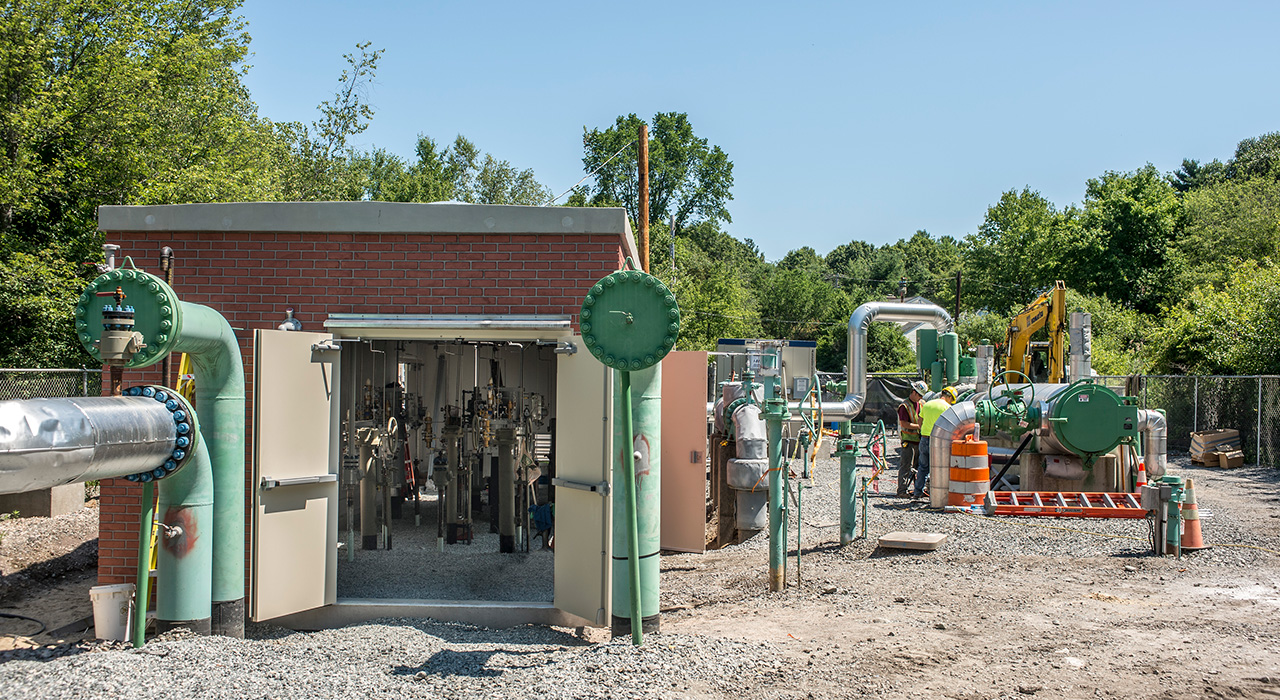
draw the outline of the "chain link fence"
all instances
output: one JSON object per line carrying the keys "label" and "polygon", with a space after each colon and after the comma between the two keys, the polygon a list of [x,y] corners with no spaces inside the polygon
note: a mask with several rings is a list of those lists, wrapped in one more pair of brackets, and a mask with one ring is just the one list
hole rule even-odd
{"label": "chain link fence", "polygon": [[1280,376],[1196,376],[1140,375],[1136,376],[1104,376],[1094,378],[1120,394],[1138,397],[1141,407],[1164,409],[1168,423],[1168,445],[1171,450],[1188,451],[1192,432],[1217,429],[1234,429],[1239,431],[1246,463],[1280,467]]}
{"label": "chain link fence", "polygon": [[24,369],[0,368],[0,400],[84,396],[97,396],[101,394],[102,380],[102,369]]}

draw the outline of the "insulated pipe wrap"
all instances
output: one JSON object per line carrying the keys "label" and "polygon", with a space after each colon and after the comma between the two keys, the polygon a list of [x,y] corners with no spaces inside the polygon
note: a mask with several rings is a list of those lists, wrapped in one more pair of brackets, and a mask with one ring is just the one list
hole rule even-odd
{"label": "insulated pipe wrap", "polygon": [[962,439],[965,434],[972,433],[976,424],[976,408],[974,402],[966,401],[953,405],[937,419],[933,426],[929,437],[930,443],[930,505],[938,509],[947,506],[947,494],[949,490],[949,473],[951,458],[951,445],[954,440]]}
{"label": "insulated pipe wrap", "polygon": [[146,397],[78,397],[0,401],[0,493],[18,493],[71,483],[127,476],[159,467],[172,455],[178,435],[173,414],[161,403]]}
{"label": "insulated pipe wrap", "polygon": [[1148,480],[1153,480],[1164,476],[1167,470],[1167,422],[1165,416],[1157,411],[1144,409],[1138,411],[1138,428],[1144,437],[1144,462]]}
{"label": "insulated pipe wrap", "polygon": [[[895,322],[919,322],[926,323],[942,332],[950,332],[954,326],[952,316],[945,310],[933,304],[914,304],[883,302],[869,302],[858,307],[851,316],[848,327],[847,363],[848,393],[842,401],[821,403],[824,417],[842,420],[851,420],[862,411],[867,391],[867,338],[871,323],[876,321]],[[791,403],[791,410],[802,410],[801,402]]]}

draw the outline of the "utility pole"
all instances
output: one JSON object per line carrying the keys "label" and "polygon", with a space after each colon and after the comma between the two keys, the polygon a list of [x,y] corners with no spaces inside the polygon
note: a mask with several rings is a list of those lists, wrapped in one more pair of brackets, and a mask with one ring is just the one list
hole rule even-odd
{"label": "utility pole", "polygon": [[962,272],[957,270],[956,277],[956,287],[955,310],[954,320],[958,323],[960,318],[961,300],[961,290]]}
{"label": "utility pole", "polygon": [[676,269],[675,254],[676,219],[676,218],[674,213],[671,215],[669,253],[671,264],[671,269],[673,273]]}
{"label": "utility pole", "polygon": [[639,246],[640,264],[643,271],[648,273],[650,269],[649,240],[649,159],[648,126],[642,123],[639,128],[639,219]]}

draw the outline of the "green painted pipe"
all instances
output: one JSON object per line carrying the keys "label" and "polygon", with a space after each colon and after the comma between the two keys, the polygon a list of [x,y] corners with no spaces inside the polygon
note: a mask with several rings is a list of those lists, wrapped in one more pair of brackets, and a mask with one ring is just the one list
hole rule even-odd
{"label": "green painted pipe", "polygon": [[[782,443],[781,439],[782,425],[787,416],[786,403],[784,399],[766,398],[764,414],[768,444],[769,466],[769,487],[768,500],[770,561],[769,572],[769,591],[782,591],[785,587],[786,551],[785,530],[785,489],[782,472]],[[766,396],[770,392],[766,386]]]}
{"label": "green painted pipe", "polygon": [[[622,557],[619,553],[631,551],[632,538],[622,526],[613,528],[613,623],[615,634],[623,634],[628,624],[632,629],[633,642],[640,638],[635,635],[637,622],[644,632],[653,633],[660,629],[660,610],[659,606],[661,491],[660,475],[661,429],[661,364],[646,369],[616,374],[614,437],[614,484],[631,485],[634,492],[636,534],[635,538],[638,566],[635,579],[630,567],[630,556]],[[625,491],[614,488],[614,513],[627,514],[632,499]],[[630,409],[623,391],[630,387]],[[629,457],[633,463],[630,468],[625,462]]]}
{"label": "green painted pipe", "polygon": [[212,569],[213,633],[240,638],[244,636],[245,444],[245,396],[243,363],[238,342],[229,324],[223,316],[208,306],[182,301],[178,336],[173,351],[191,354],[196,386],[195,404],[200,416],[202,436],[214,468],[213,479],[214,494],[212,530]]}
{"label": "green painted pipe", "polygon": [[158,499],[158,518],[163,525],[158,538],[158,561],[160,593],[157,604],[157,632],[163,632],[176,627],[187,627],[200,634],[209,634],[211,619],[211,573],[214,548],[213,525],[213,508],[215,488],[211,459],[205,439],[199,439],[194,447],[195,452],[185,466],[164,480]]}
{"label": "green painted pipe", "polygon": [[150,563],[150,552],[155,508],[154,501],[155,481],[149,481],[142,484],[141,514],[139,521],[139,542],[137,571],[135,588],[136,594],[131,640],[134,647],[142,647],[145,642],[146,613],[149,603]]}
{"label": "green painted pipe", "polygon": [[642,645],[642,613],[638,515],[637,509],[635,456],[634,452],[631,372],[620,372],[620,382],[622,410],[618,417],[622,423],[622,440],[620,446],[622,451],[624,468],[622,475],[625,502],[624,517],[626,525],[628,570],[629,576],[625,579],[629,585],[626,597],[628,603],[633,645]]}
{"label": "green painted pipe", "polygon": [[839,486],[840,500],[840,540],[842,545],[847,545],[855,539],[855,532],[857,525],[856,490],[854,485],[857,462],[857,451],[841,451],[840,458],[840,482]]}

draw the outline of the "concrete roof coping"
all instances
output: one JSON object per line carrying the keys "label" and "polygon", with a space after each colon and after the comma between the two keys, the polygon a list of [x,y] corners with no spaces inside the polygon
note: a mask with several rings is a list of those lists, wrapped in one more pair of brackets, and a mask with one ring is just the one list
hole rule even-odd
{"label": "concrete roof coping", "polygon": [[361,233],[520,234],[572,233],[621,234],[630,232],[624,209],[469,204],[452,202],[430,203],[354,202],[253,202],[131,206],[105,205],[98,208],[99,229],[105,232],[192,231]]}

